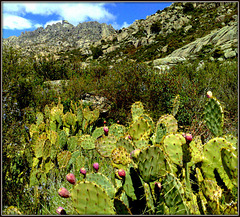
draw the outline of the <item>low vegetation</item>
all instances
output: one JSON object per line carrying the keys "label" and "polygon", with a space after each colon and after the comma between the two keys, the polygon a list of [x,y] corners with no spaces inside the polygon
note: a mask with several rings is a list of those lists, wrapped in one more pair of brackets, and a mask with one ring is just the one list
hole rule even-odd
{"label": "low vegetation", "polygon": [[[36,122],[36,114],[40,112],[44,113],[45,106],[53,103],[57,105],[59,97],[65,113],[71,108],[71,102],[77,103],[84,93],[93,92],[97,95],[106,97],[112,103],[110,111],[103,116],[99,116],[95,127],[101,127],[104,120],[108,123],[114,123],[118,121],[124,126],[128,126],[131,121],[131,105],[138,101],[142,102],[147,113],[152,119],[156,123],[161,115],[171,113],[174,98],[179,94],[180,104],[175,117],[182,132],[190,132],[194,135],[201,135],[206,143],[211,135],[205,125],[201,123],[206,93],[211,90],[224,108],[224,134],[231,134],[237,137],[238,109],[238,63],[236,58],[223,62],[216,61],[206,62],[203,68],[196,70],[199,60],[177,65],[167,73],[160,74],[150,67],[139,60],[150,60],[155,53],[150,54],[152,48],[147,48],[146,57],[140,55],[146,55],[140,47],[136,52],[128,50],[129,55],[138,57],[139,62],[122,61],[110,67],[104,62],[100,64],[94,59],[90,65],[84,69],[81,66],[82,57],[76,49],[75,53],[80,57],[68,58],[64,57],[56,61],[52,56],[35,58],[23,58],[20,51],[9,47],[3,47],[2,58],[2,122],[2,175],[3,209],[7,213],[7,208],[14,213],[29,214],[55,214],[57,205],[68,207],[68,203],[55,194],[60,187],[66,175],[67,170],[60,170],[58,175],[51,178],[45,186],[30,187],[30,176],[33,163],[33,149],[29,132],[30,126]],[[68,86],[60,93],[46,88],[44,82],[51,80],[69,80]],[[96,48],[92,50],[95,59],[101,55],[101,49]],[[109,162],[105,161],[101,166],[103,171],[107,172]],[[100,157],[97,152],[92,153],[96,160]],[[158,25],[154,24],[152,31],[157,31]],[[88,165],[90,169],[92,161],[88,158]],[[216,57],[222,54],[215,50]],[[205,47],[202,52],[207,51],[210,47]],[[174,46],[169,46],[169,53]],[[190,11],[186,9],[186,14]]]}

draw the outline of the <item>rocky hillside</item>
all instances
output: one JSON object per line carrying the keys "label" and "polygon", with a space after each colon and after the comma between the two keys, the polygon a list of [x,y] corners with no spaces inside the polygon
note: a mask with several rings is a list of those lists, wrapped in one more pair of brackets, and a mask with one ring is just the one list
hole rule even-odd
{"label": "rocky hillside", "polygon": [[90,21],[90,22],[79,23],[76,27],[64,19],[61,24],[60,22],[52,25],[48,25],[46,28],[40,27],[33,31],[22,33],[20,37],[13,36],[3,40],[5,44],[7,44],[21,48],[28,54],[34,54],[39,53],[45,55],[50,51],[52,53],[57,53],[61,51],[64,51],[75,48],[79,48],[83,49],[90,46],[94,42],[101,40],[103,38],[115,33],[115,29],[110,25],[104,24],[106,23],[101,24],[95,21],[94,22]]}
{"label": "rocky hillside", "polygon": [[33,54],[40,54],[45,55],[52,52],[56,58],[68,58],[75,55],[87,64],[93,59],[97,59],[100,62],[104,62],[110,65],[123,60],[128,59],[150,63],[154,65],[170,64],[174,64],[190,58],[212,58],[225,59],[237,56],[238,38],[237,28],[238,16],[238,7],[237,3],[221,2],[187,3],[175,3],[161,11],[160,10],[145,19],[137,20],[128,27],[117,31],[113,29],[112,25],[100,24],[97,22],[88,22],[82,23],[75,27],[66,21],[48,26],[45,29],[39,28],[32,32],[27,32],[18,37],[11,37],[4,40],[4,43],[13,45],[23,49],[23,51],[26,55]]}

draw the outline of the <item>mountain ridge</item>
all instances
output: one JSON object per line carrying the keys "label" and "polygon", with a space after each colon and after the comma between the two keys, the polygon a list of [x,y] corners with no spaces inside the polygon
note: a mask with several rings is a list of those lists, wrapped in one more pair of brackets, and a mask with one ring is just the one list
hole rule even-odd
{"label": "mountain ridge", "polygon": [[[35,57],[40,54],[44,56],[49,54],[54,54],[55,58],[68,58],[70,54],[74,56],[74,52],[78,55],[83,57],[83,59],[86,63],[96,58],[99,62],[105,61],[110,64],[125,59],[131,59],[134,61],[140,61],[149,62],[158,59],[165,58],[175,51],[197,40],[211,34],[211,31],[219,31],[224,27],[236,25],[238,19],[237,2],[215,2],[210,3],[206,2],[184,3],[175,2],[170,6],[149,16],[145,19],[137,20],[128,27],[116,30],[110,25],[103,23],[101,24],[95,21],[80,23],[76,27],[65,20],[60,23],[49,25],[45,28],[41,27],[31,32],[26,32],[18,37],[11,37],[3,40],[5,44],[21,48],[26,55],[35,55]],[[234,48],[235,56],[237,55],[236,47],[237,41],[231,40],[230,47]],[[234,39],[236,39],[236,29],[233,30]],[[202,48],[207,43],[198,45]],[[219,46],[212,49],[219,49]],[[222,57],[226,56],[224,52]]]}

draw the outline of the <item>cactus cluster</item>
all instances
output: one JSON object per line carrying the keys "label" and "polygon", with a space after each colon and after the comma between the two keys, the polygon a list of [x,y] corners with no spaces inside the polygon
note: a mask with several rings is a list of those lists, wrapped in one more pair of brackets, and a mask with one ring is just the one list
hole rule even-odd
{"label": "cactus cluster", "polygon": [[[61,197],[71,198],[73,207],[78,214],[186,214],[195,214],[199,215],[210,214],[238,214],[237,205],[238,154],[237,149],[237,138],[230,135],[222,135],[223,129],[223,110],[218,100],[208,92],[204,115],[206,125],[215,137],[203,144],[199,136],[194,137],[188,132],[179,132],[177,121],[175,117],[180,102],[178,95],[174,101],[172,114],[162,115],[155,124],[149,115],[145,112],[143,104],[138,101],[131,106],[132,119],[128,126],[124,126],[119,123],[107,126],[105,121],[104,126],[93,129],[86,126],[93,123],[89,116],[96,120],[95,112],[90,112],[86,117],[83,113],[89,110],[81,107],[74,107],[70,113],[62,114],[61,104],[51,109],[46,108],[49,112],[44,115],[38,114],[38,119],[36,125],[32,126],[32,133],[35,143],[35,156],[32,167],[37,167],[41,162],[45,162],[45,170],[50,170],[55,166],[49,162],[57,157],[59,168],[63,167],[68,168],[69,162],[79,169],[77,173],[82,174],[81,180],[77,181],[73,174],[67,174],[67,181],[74,186],[70,191],[62,187],[58,192]],[[102,161],[93,164],[93,172],[84,169],[84,157],[81,152],[85,151],[89,152],[94,149],[101,159],[109,159],[113,169],[112,174],[105,174],[98,171]],[[56,210],[59,214],[67,212],[61,207]],[[49,121],[43,122],[44,118]],[[49,130],[45,129],[47,125]],[[45,148],[49,148],[48,152]]]}
{"label": "cactus cluster", "polygon": [[81,151],[95,149],[95,138],[88,134],[93,132],[93,123],[96,122],[99,116],[99,111],[95,110],[91,111],[89,107],[84,105],[80,100],[78,103],[71,103],[70,111],[64,113],[63,104],[61,104],[61,99],[59,99],[58,104],[46,105],[44,109],[44,113],[38,112],[36,116],[36,123],[31,125],[30,129],[31,143],[34,153],[33,164],[30,176],[30,186],[38,185],[46,182],[50,170],[58,175],[59,169],[66,169],[75,164],[79,157],[81,157]]}

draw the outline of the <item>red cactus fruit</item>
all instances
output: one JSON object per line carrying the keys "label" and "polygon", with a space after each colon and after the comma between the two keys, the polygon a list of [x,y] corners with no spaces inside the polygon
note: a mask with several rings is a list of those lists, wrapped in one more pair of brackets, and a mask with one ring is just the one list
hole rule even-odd
{"label": "red cactus fruit", "polygon": [[118,171],[118,175],[121,177],[125,177],[126,173],[123,169],[119,169]]}
{"label": "red cactus fruit", "polygon": [[186,135],[185,133],[185,138],[187,142],[191,142],[192,140],[192,135],[188,133]]}
{"label": "red cactus fruit", "polygon": [[93,164],[93,167],[96,171],[97,173],[99,169],[99,164],[97,162]]}
{"label": "red cactus fruit", "polygon": [[66,212],[63,207],[58,207],[56,211],[59,215],[66,215]]}
{"label": "red cactus fruit", "polygon": [[212,92],[210,91],[207,92],[207,97],[210,98],[212,98]]}
{"label": "red cactus fruit", "polygon": [[104,133],[107,137],[109,131],[108,127],[105,126],[104,129]]}
{"label": "red cactus fruit", "polygon": [[120,122],[118,119],[117,121],[118,125]]}
{"label": "red cactus fruit", "polygon": [[74,185],[75,185],[76,181],[76,179],[74,175],[75,174],[70,173],[66,175],[66,178],[68,182]]}
{"label": "red cactus fruit", "polygon": [[85,168],[82,167],[80,170],[80,173],[84,175],[85,176],[86,175],[86,171]]}
{"label": "red cactus fruit", "polygon": [[106,121],[104,119],[104,124],[106,124]]}
{"label": "red cactus fruit", "polygon": [[58,192],[59,195],[64,198],[69,198],[70,197],[70,193],[69,192],[66,188],[63,187],[59,189]]}

